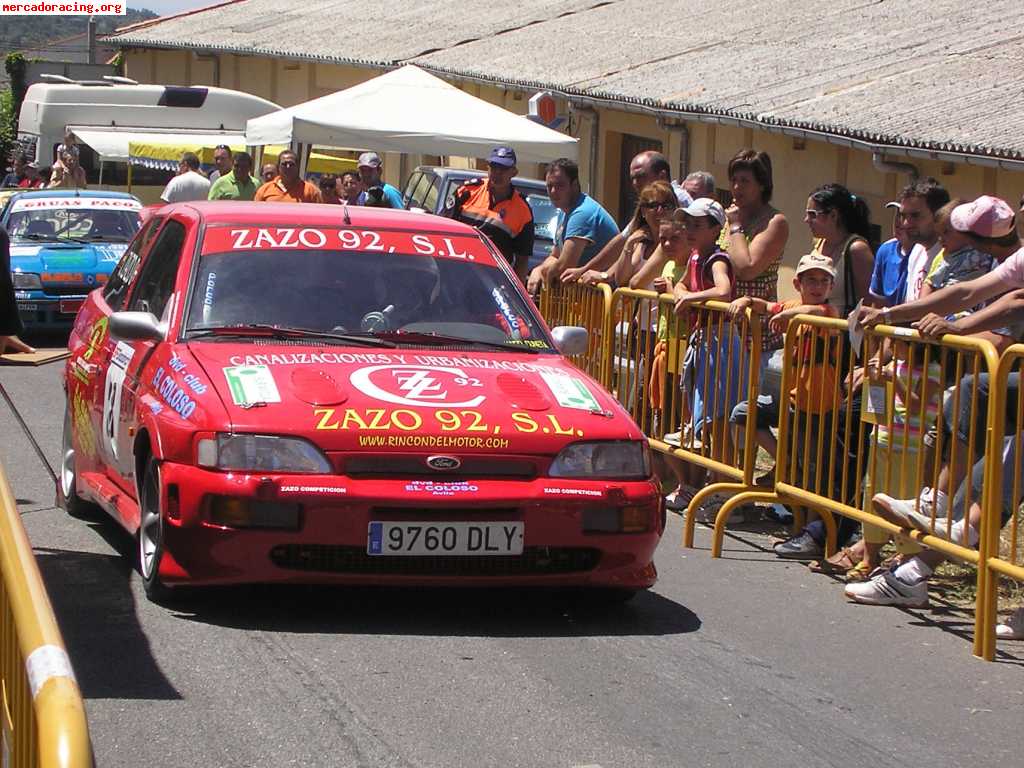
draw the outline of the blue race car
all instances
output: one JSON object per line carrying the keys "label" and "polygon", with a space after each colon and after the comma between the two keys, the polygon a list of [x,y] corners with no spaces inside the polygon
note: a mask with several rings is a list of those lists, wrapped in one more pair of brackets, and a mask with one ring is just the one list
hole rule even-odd
{"label": "blue race car", "polygon": [[11,270],[20,316],[26,328],[53,328],[70,326],[87,294],[105,283],[140,226],[141,201],[126,193],[82,190],[35,190],[17,193],[4,206],[0,219],[11,237]]}

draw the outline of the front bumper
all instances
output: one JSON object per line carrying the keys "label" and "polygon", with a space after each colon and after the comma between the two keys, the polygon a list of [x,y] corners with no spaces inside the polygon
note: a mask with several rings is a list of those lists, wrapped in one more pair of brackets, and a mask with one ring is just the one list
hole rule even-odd
{"label": "front bumper", "polygon": [[[279,582],[372,584],[585,586],[636,589],[651,587],[657,579],[652,557],[664,528],[663,502],[653,481],[608,482],[584,481],[570,482],[545,478],[518,481],[477,479],[464,481],[465,490],[438,493],[436,484],[420,479],[352,479],[336,476],[256,475],[208,471],[194,466],[165,462],[161,467],[164,520],[164,553],[160,576],[166,584],[218,584]],[[492,555],[368,556],[368,523],[380,520],[425,522],[523,522],[524,548],[523,555]],[[211,506],[216,497],[299,504],[298,530],[228,527],[211,522]],[[632,533],[584,533],[582,522],[588,508],[639,507],[648,523],[645,531]]]}

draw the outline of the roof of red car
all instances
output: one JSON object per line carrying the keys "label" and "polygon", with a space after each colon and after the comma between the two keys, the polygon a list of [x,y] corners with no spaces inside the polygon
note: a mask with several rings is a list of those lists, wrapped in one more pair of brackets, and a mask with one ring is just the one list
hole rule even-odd
{"label": "roof of red car", "polygon": [[[475,229],[454,220],[425,213],[369,207],[314,204],[226,201],[196,201],[184,203],[169,204],[159,210],[169,213],[184,207],[192,208],[200,214],[206,224],[237,224],[265,226],[294,226],[298,224],[314,227],[348,227],[418,229],[428,229],[432,231],[457,234],[476,234]],[[344,212],[347,208],[350,222],[344,220]]]}

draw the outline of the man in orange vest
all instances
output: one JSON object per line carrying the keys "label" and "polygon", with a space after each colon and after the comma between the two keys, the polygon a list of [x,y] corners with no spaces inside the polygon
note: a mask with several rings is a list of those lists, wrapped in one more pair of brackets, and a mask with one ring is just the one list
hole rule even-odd
{"label": "man in orange vest", "polygon": [[296,154],[290,150],[286,150],[280,153],[278,163],[278,175],[272,180],[263,184],[255,193],[254,201],[304,203],[322,203],[323,199],[320,191],[316,185],[301,179]]}
{"label": "man in orange vest", "polygon": [[532,212],[526,200],[513,188],[512,179],[517,174],[516,155],[512,147],[500,146],[493,149],[489,157],[489,170],[487,178],[469,179],[447,198],[442,214],[474,226],[492,241],[515,271],[521,282],[525,284],[529,257],[532,253],[534,240],[534,224]]}

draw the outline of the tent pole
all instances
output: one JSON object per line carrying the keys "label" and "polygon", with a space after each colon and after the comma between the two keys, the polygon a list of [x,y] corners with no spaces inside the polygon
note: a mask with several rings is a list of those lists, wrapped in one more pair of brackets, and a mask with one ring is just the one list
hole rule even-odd
{"label": "tent pole", "polygon": [[132,190],[132,164],[129,159],[127,166],[127,190],[130,194]]}
{"label": "tent pole", "polygon": [[102,188],[103,182],[103,178],[104,162],[101,157],[100,161],[98,186]]}

